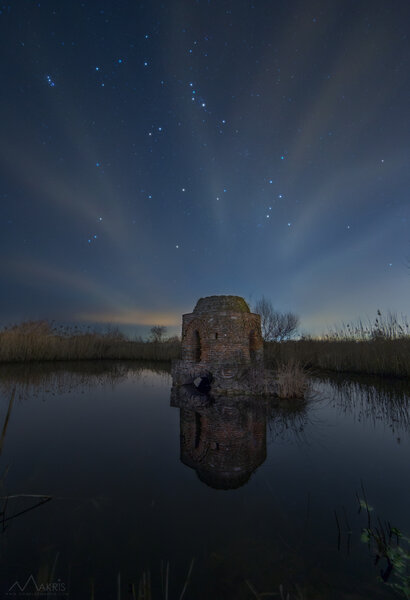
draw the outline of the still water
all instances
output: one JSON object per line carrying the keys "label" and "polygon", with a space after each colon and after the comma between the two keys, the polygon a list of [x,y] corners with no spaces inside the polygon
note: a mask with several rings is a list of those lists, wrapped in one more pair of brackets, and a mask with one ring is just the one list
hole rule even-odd
{"label": "still water", "polygon": [[[395,566],[383,584],[388,564],[383,556],[375,563],[375,545],[360,541],[363,527],[387,531],[393,526],[410,536],[410,390],[408,384],[370,379],[314,379],[312,392],[305,402],[260,403],[247,399],[209,403],[203,398],[171,397],[172,380],[167,370],[133,363],[72,363],[56,367],[15,365],[0,367],[0,498],[0,598],[28,597],[88,599],[151,598],[218,600],[268,598],[351,600],[407,597],[402,590],[391,585],[405,586]],[[144,578],[153,596],[137,592]]]}

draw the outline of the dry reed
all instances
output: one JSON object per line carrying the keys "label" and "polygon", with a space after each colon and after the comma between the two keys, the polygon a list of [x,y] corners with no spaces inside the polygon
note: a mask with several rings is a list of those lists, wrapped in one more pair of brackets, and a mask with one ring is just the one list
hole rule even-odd
{"label": "dry reed", "polygon": [[105,333],[94,332],[90,330],[82,331],[77,328],[57,328],[44,321],[23,323],[20,325],[5,329],[0,332],[0,362],[60,361],[69,360],[85,360],[108,359],[169,361],[180,357],[180,342],[177,337],[161,342],[131,341],[117,330],[111,330]]}
{"label": "dry reed", "polygon": [[276,391],[278,397],[282,399],[300,399],[305,397],[310,387],[310,382],[307,370],[302,366],[300,362],[292,358],[291,358],[285,363],[279,363],[275,369],[276,383],[277,386]]}
{"label": "dry reed", "polygon": [[376,319],[366,325],[362,322],[343,324],[339,329],[335,329],[318,339],[306,337],[299,340],[292,340],[281,342],[265,342],[265,359],[268,366],[277,363],[286,363],[293,359],[311,368],[330,371],[357,373],[390,377],[410,377],[410,327],[405,317],[398,318],[393,312],[384,317],[379,310]]}

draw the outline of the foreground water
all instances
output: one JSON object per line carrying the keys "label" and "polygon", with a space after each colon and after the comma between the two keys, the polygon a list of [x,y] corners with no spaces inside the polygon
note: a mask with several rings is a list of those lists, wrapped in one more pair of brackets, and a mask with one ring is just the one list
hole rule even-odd
{"label": "foreground water", "polygon": [[[244,599],[272,597],[307,600],[405,598],[404,584],[408,560],[404,559],[403,578],[395,566],[385,582],[379,581],[389,565],[382,556],[375,565],[375,547],[360,540],[363,527],[392,526],[410,535],[410,408],[410,390],[404,383],[314,379],[312,396],[305,402],[257,404],[244,398],[238,403],[219,401],[215,404],[170,400],[171,377],[165,370],[151,369],[135,364],[60,364],[57,371],[44,366],[12,366],[0,368],[1,419],[0,462],[0,593],[2,598],[35,596],[79,599],[138,598],[138,584],[150,581],[153,599]],[[358,511],[367,502],[374,509]]]}

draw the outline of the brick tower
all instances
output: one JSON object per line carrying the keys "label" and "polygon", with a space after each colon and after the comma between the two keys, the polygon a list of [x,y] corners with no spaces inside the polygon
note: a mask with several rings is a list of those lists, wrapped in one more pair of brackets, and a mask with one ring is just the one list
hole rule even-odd
{"label": "brick tower", "polygon": [[261,323],[259,315],[251,313],[249,307],[243,298],[236,296],[211,296],[199,299],[192,313],[184,314],[182,320],[182,360],[174,362],[172,372],[174,386],[195,384],[198,379],[209,383],[213,394],[263,393],[265,387],[263,373],[263,340],[261,332]]}
{"label": "brick tower", "polygon": [[247,364],[263,360],[263,341],[261,333],[260,315],[250,313],[249,307],[243,298],[236,296],[211,296],[199,299],[192,313],[183,315],[182,330],[182,361],[189,363],[201,363],[211,365],[220,365]]}

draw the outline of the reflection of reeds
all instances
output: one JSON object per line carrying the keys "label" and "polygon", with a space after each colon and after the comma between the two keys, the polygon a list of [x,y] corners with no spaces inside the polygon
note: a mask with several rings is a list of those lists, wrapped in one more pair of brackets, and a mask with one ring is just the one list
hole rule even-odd
{"label": "reflection of reeds", "polygon": [[297,584],[294,585],[294,591],[285,590],[284,586],[281,584],[279,585],[278,592],[258,592],[252,583],[248,580],[245,581],[249,589],[257,600],[261,600],[266,597],[276,597],[282,600],[305,600],[306,598],[305,594]]}
{"label": "reflection of reeds", "polygon": [[363,373],[385,376],[410,377],[410,326],[408,321],[403,315],[400,319],[393,312],[384,317],[379,310],[376,319],[372,322],[365,323],[361,321],[344,324],[318,339],[314,339],[306,337],[299,340],[280,342],[265,342],[265,358],[268,365],[278,361],[286,363],[291,359],[297,360],[310,367],[326,370],[342,372]]}
{"label": "reflection of reeds", "polygon": [[[141,573],[137,589],[134,583],[129,584],[129,589],[133,600],[153,600],[151,573],[149,569]],[[165,564],[161,560],[161,592],[162,600],[169,600],[169,577],[170,565],[168,560]],[[179,600],[183,600],[187,588],[190,581],[194,563],[194,557],[191,561],[186,579],[183,586],[181,593],[179,596]],[[121,600],[121,576],[119,572],[117,580],[117,600]],[[136,592],[138,588],[138,595]]]}
{"label": "reflection of reeds", "polygon": [[123,359],[138,360],[162,360],[169,361],[180,357],[180,341],[176,338],[160,342],[131,341],[117,330],[111,330],[105,333],[94,332],[88,329],[84,331],[77,328],[61,328],[53,327],[45,321],[24,323],[4,330],[0,332],[0,362],[54,361],[63,360]]}
{"label": "reflection of reeds", "polygon": [[407,381],[399,380],[393,383],[383,379],[379,380],[360,378],[346,380],[344,376],[336,376],[322,380],[333,388],[332,401],[339,410],[351,414],[358,420],[365,420],[376,425],[377,421],[388,425],[393,433],[400,431],[410,431],[410,389]]}
{"label": "reflection of reeds", "polygon": [[98,386],[113,386],[122,382],[129,376],[138,377],[144,377],[148,371],[153,372],[162,377],[168,379],[170,368],[170,362],[154,361],[126,361],[122,362],[107,360],[102,361],[73,361],[17,363],[5,363],[0,366],[0,391],[7,395],[11,394],[12,390],[16,388],[16,398],[22,398],[44,392],[54,395],[71,392],[79,388],[83,390]]}
{"label": "reflection of reeds", "polygon": [[3,447],[6,434],[9,421],[13,404],[15,396],[16,390],[14,386],[10,399],[7,412],[3,426],[3,427],[0,439],[0,454],[1,454]]}
{"label": "reflection of reeds", "polygon": [[293,402],[283,402],[280,400],[273,400],[269,402],[267,406],[268,428],[272,439],[300,443],[306,443],[304,431],[305,428],[310,421],[307,410],[307,404],[302,398]]}

